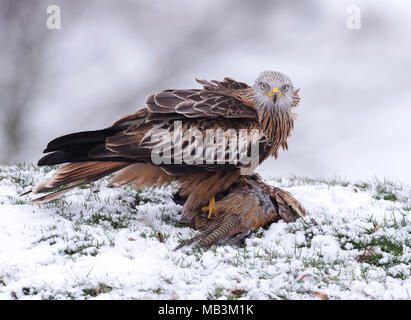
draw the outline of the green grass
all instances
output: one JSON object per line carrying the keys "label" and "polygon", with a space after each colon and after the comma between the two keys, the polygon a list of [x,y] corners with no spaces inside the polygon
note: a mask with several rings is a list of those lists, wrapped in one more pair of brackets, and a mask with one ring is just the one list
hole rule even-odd
{"label": "green grass", "polygon": [[23,287],[22,290],[23,295],[36,295],[40,292],[34,288],[27,287]]}
{"label": "green grass", "polygon": [[375,190],[374,198],[377,200],[384,199],[384,200],[393,201],[395,202],[399,200],[399,196],[395,193],[396,191],[401,190],[397,185],[392,183],[393,182],[384,181],[382,182],[378,181]]}
{"label": "green grass", "polygon": [[86,288],[82,290],[84,296],[96,297],[97,296],[103,293],[107,293],[112,291],[113,289],[114,288],[104,283],[99,283],[97,287],[91,288]]}
{"label": "green grass", "polygon": [[333,177],[329,178],[317,177],[315,178],[311,177],[297,176],[293,175],[285,178],[271,178],[267,180],[274,180],[278,182],[279,183],[285,184],[290,186],[301,185],[312,185],[325,184],[329,186],[343,186],[345,187],[351,184],[348,180],[338,176]]}
{"label": "green grass", "polygon": [[224,292],[224,288],[218,287],[216,287],[213,292],[210,292],[208,296],[209,301],[210,300],[213,300],[218,299],[222,297]]}

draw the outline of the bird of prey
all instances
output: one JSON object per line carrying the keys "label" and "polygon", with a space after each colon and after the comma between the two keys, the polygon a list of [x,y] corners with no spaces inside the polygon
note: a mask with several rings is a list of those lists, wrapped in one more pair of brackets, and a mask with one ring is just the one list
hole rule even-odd
{"label": "bird of prey", "polygon": [[[136,188],[147,186],[160,187],[176,180],[180,186],[179,192],[183,196],[188,196],[182,212],[182,221],[192,223],[199,207],[208,212],[208,218],[212,215],[215,204],[215,195],[228,189],[242,174],[241,170],[250,166],[250,158],[231,158],[229,138],[236,138],[240,149],[248,155],[252,153],[254,145],[258,145],[258,164],[271,156],[277,157],[279,148],[287,149],[287,139],[294,125],[295,115],[292,109],[299,104],[299,95],[288,75],[275,71],[262,71],[252,86],[227,78],[222,81],[195,80],[202,85],[202,89],[185,89],[165,90],[155,94],[148,95],[143,108],[119,119],[111,126],[101,130],[80,132],[59,137],[49,142],[43,153],[49,153],[39,160],[38,166],[64,164],[58,168],[50,178],[38,184],[31,190],[34,194],[41,193],[49,193],[33,201],[42,202],[54,199],[74,187],[89,183],[116,172],[112,180],[113,186],[121,186],[128,183],[134,182]],[[209,144],[221,145],[215,136],[206,136],[209,131],[223,131],[223,147],[210,155],[207,148],[200,152],[207,161],[192,161],[182,155],[192,156],[199,149],[197,143],[198,134]],[[257,129],[258,135],[257,140],[249,139],[242,140],[241,130],[247,134]],[[158,162],[153,155],[167,161]],[[224,134],[227,132],[235,132],[234,136]],[[177,140],[182,143],[169,143]]]}
{"label": "bird of prey", "polygon": [[227,191],[217,194],[215,198],[220,198],[215,204],[215,214],[210,220],[199,212],[195,217],[194,221],[193,228],[201,231],[201,233],[193,238],[181,243],[176,249],[192,244],[207,249],[214,244],[220,243],[233,244],[239,243],[252,232],[271,223],[282,219],[288,223],[294,221],[299,217],[306,216],[306,212],[302,205],[288,192],[276,187],[265,184],[257,174],[250,176],[243,176],[230,187]]}

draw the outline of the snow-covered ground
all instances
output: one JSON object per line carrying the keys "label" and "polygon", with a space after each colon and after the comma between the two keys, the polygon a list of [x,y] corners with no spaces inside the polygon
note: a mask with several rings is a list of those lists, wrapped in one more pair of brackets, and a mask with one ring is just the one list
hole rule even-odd
{"label": "snow-covered ground", "polygon": [[247,239],[244,247],[230,246],[215,246],[206,251],[190,247],[172,251],[181,241],[193,236],[196,232],[178,222],[182,207],[172,202],[173,186],[162,190],[146,190],[134,191],[130,186],[120,189],[106,188],[107,180],[71,192],[61,199],[43,205],[29,204],[30,196],[20,197],[16,196],[39,181],[48,172],[30,165],[1,165],[0,170],[0,299],[328,299],[411,299],[410,263],[411,249],[410,188],[387,181],[371,180],[367,182],[349,183],[339,179],[327,180],[292,177],[268,180],[290,192],[310,211],[308,216],[288,225],[281,221],[257,232]]}

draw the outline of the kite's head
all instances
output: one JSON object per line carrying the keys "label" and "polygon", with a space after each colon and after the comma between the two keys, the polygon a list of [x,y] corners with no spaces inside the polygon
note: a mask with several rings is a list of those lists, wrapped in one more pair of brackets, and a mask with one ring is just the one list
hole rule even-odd
{"label": "kite's head", "polygon": [[260,73],[253,86],[254,97],[253,98],[258,109],[265,108],[263,109],[273,108],[279,110],[288,110],[294,106],[294,89],[290,78],[281,72],[273,71],[264,71]]}

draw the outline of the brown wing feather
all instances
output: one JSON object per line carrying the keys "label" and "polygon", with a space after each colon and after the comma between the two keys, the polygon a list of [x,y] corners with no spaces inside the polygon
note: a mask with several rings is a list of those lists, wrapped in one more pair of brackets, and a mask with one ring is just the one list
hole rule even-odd
{"label": "brown wing feather", "polygon": [[[88,155],[93,159],[120,157],[132,161],[146,162],[150,163],[151,150],[159,144],[153,143],[153,131],[160,128],[165,129],[170,135],[174,135],[172,120],[182,120],[185,131],[195,129],[200,130],[204,136],[207,129],[221,129],[226,130],[230,128],[259,128],[258,116],[251,98],[251,89],[247,84],[236,81],[230,78],[226,78],[222,81],[214,81],[196,80],[203,85],[203,89],[175,90],[166,90],[146,97],[146,108],[116,121],[110,129],[114,130],[116,133],[106,138],[105,145],[100,145],[89,151]],[[167,166],[166,170],[174,175],[205,171],[216,171],[233,170],[243,165],[212,165],[206,164],[186,167],[176,166]],[[234,122],[230,119],[239,119]]]}
{"label": "brown wing feather", "polygon": [[203,89],[179,90],[168,90],[162,91],[156,94],[149,95],[146,99],[146,107],[149,112],[153,114],[170,114],[171,118],[175,118],[175,114],[180,114],[190,118],[213,117],[258,119],[255,106],[252,99],[252,89],[247,84],[236,81],[230,78],[225,78],[224,81],[210,81],[196,79],[199,83],[203,85]]}
{"label": "brown wing feather", "polygon": [[[193,217],[193,208],[208,201],[214,194],[226,190],[238,178],[242,164],[226,165],[200,164],[190,165],[186,164],[162,166],[161,169],[146,166],[151,164],[151,151],[157,145],[150,140],[156,128],[162,128],[167,130],[168,134],[173,135],[173,120],[182,120],[184,130],[196,129],[204,133],[206,129],[251,128],[259,128],[258,117],[252,98],[252,90],[248,85],[226,77],[223,81],[213,81],[197,80],[203,85],[203,89],[175,90],[166,90],[146,97],[146,108],[125,116],[118,120],[110,127],[96,134],[92,132],[72,135],[65,137],[59,143],[64,143],[64,150],[59,149],[58,144],[53,150],[56,155],[43,163],[47,165],[74,161],[90,162],[99,161],[121,161],[122,164],[112,170],[107,169],[102,173],[110,173],[125,167],[113,181],[120,184],[135,181],[138,186],[150,184],[159,184],[166,183],[177,177],[181,184],[181,193],[190,195],[183,213],[183,217],[189,220]],[[92,169],[83,171],[79,166],[77,182],[82,183],[98,177],[99,173],[92,173]],[[80,157],[74,152],[66,152],[65,150],[77,150],[79,141],[83,143]],[[94,134],[92,144],[87,139],[90,134]],[[65,181],[71,181],[68,174]],[[100,165],[93,164],[96,168]],[[142,164],[132,164],[138,162]]]}
{"label": "brown wing feather", "polygon": [[145,186],[161,187],[170,183],[177,178],[176,177],[168,175],[165,171],[158,167],[142,163],[137,163],[128,166],[118,172],[112,179],[110,183],[114,186],[119,187],[129,183],[134,183],[134,187],[137,189],[141,188]]}
{"label": "brown wing feather", "polygon": [[[52,192],[42,197],[33,200],[33,202],[46,202],[54,199],[75,187],[95,181],[103,177],[121,169],[129,165],[129,163],[117,162],[84,162],[80,163],[70,163],[62,166],[56,170],[50,178],[36,185],[32,190],[32,194]],[[59,190],[55,189],[63,188]]]}
{"label": "brown wing feather", "polygon": [[[208,154],[209,150],[205,147],[199,151],[197,155],[203,159],[194,163],[185,160],[187,159],[180,155],[189,155],[193,147],[194,137],[189,134],[186,138],[185,134],[191,132],[195,132],[200,135],[203,142],[210,138],[217,140],[217,134],[214,136],[210,136],[208,130],[214,130],[215,134],[219,130],[223,130],[219,133],[222,138],[222,133],[230,129],[234,129],[233,134],[236,134],[238,139],[239,129],[246,129],[250,134],[253,129],[260,130],[260,126],[258,122],[250,119],[240,119],[236,121],[230,121],[227,119],[221,118],[201,119],[183,119],[181,123],[181,134],[182,140],[180,144],[171,142],[178,133],[174,122],[162,122],[155,125],[152,122],[152,127],[143,127],[135,128],[135,131],[128,130],[120,132],[107,138],[106,141],[105,149],[97,148],[93,150],[88,154],[92,157],[103,157],[106,151],[107,157],[114,156],[130,159],[130,161],[144,162],[161,166],[164,170],[173,175],[185,175],[200,172],[212,172],[231,171],[248,165],[248,163],[244,163],[235,158],[235,162],[229,162],[232,157],[228,135],[224,135],[225,144],[219,159],[223,159],[225,163],[217,162],[217,152],[214,152],[214,159],[209,159]],[[260,133],[259,139],[260,143],[259,149],[260,159],[266,156],[267,150],[264,145],[267,138],[263,132],[259,131]],[[161,164],[153,163],[151,157],[153,150],[159,150],[160,148],[163,152],[164,163]],[[252,147],[252,140],[248,139],[245,152],[249,154]],[[179,154],[182,161],[181,164],[176,163],[176,155]],[[215,161],[212,163],[207,162],[206,159]],[[161,128],[164,131],[156,131]],[[179,147],[183,148],[179,153]]]}

